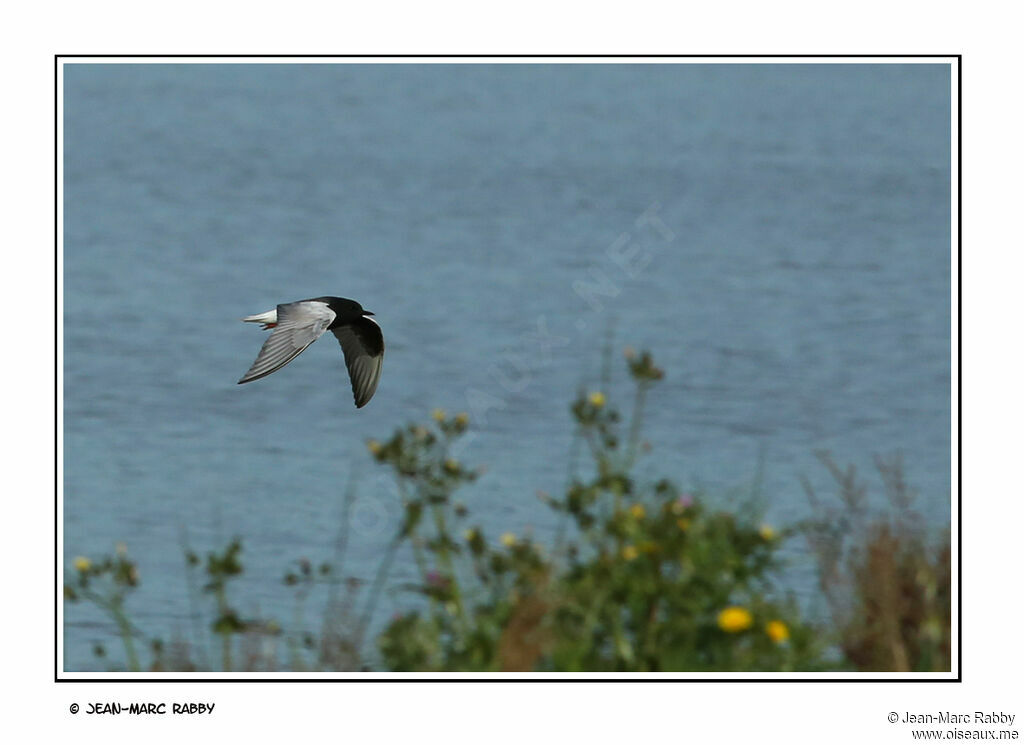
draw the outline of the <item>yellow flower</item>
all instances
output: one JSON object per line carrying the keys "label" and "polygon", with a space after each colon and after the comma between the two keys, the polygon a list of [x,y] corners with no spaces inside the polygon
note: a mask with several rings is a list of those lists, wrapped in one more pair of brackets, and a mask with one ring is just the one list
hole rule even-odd
{"label": "yellow flower", "polygon": [[76,570],[83,573],[89,571],[92,565],[90,560],[83,556],[79,556],[74,559],[73,564]]}
{"label": "yellow flower", "polygon": [[461,426],[466,426],[469,421],[469,416],[464,412],[458,414],[455,418],[456,423]]}
{"label": "yellow flower", "polygon": [[718,615],[717,621],[719,628],[728,633],[737,633],[747,630],[753,624],[753,618],[750,612],[745,608],[738,606],[731,606],[722,610]]}
{"label": "yellow flower", "polygon": [[779,620],[773,620],[766,625],[766,633],[774,643],[781,644],[789,639],[789,630],[785,623]]}
{"label": "yellow flower", "polygon": [[446,413],[443,409],[439,408],[435,408],[432,412],[431,416],[435,421],[439,422],[443,422],[446,417]]}
{"label": "yellow flower", "polygon": [[604,394],[598,391],[594,391],[589,396],[589,400],[592,405],[597,408],[602,408],[606,401],[606,398]]}
{"label": "yellow flower", "polygon": [[639,552],[637,548],[631,545],[627,545],[622,549],[621,553],[622,557],[628,561],[631,561],[635,559],[639,556]]}
{"label": "yellow flower", "polygon": [[638,520],[642,520],[646,515],[645,507],[641,504],[635,504],[630,507],[629,512],[632,517]]}
{"label": "yellow flower", "polygon": [[690,521],[684,518],[680,518],[675,522],[681,531],[686,531],[690,526]]}
{"label": "yellow flower", "polygon": [[463,535],[464,539],[468,542],[474,540],[477,534],[476,530],[472,528],[464,530]]}
{"label": "yellow flower", "polygon": [[769,542],[775,539],[776,535],[777,535],[775,531],[771,526],[766,524],[762,524],[759,529],[759,533],[762,539]]}
{"label": "yellow flower", "polygon": [[503,545],[507,547],[511,547],[515,546],[517,542],[517,538],[514,534],[510,532],[506,532],[500,537],[500,541]]}
{"label": "yellow flower", "polygon": [[376,455],[380,453],[382,449],[381,443],[376,440],[372,439],[367,442],[367,448],[371,454]]}

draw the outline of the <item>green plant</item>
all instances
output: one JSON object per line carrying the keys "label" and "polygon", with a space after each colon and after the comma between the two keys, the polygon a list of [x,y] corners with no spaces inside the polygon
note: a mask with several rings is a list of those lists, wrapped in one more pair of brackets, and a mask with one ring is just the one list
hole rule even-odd
{"label": "green plant", "polygon": [[[72,571],[67,572],[64,587],[64,596],[69,602],[88,601],[105,613],[114,621],[124,648],[128,668],[133,671],[139,671],[139,660],[135,649],[134,638],[138,632],[128,618],[125,607],[126,598],[139,584],[139,574],[136,564],[128,556],[125,544],[117,544],[114,556],[106,556],[95,562],[84,556],[77,556],[72,563]],[[106,653],[101,645],[93,649],[99,657]]]}
{"label": "green plant", "polygon": [[[244,573],[244,566],[241,560],[243,545],[240,538],[234,537],[221,552],[208,551],[204,561],[189,547],[184,548],[190,601],[195,603],[196,595],[193,591],[194,573],[201,569],[206,579],[200,590],[213,599],[212,619],[207,628],[220,639],[220,669],[224,671],[245,670],[276,669],[275,644],[266,644],[283,633],[277,621],[242,616],[230,598],[230,585]],[[191,642],[178,638],[167,644],[157,637],[151,644],[154,659],[150,669],[156,671],[209,669],[205,647],[197,638]],[[196,637],[206,638],[199,629]],[[192,611],[195,615],[199,611],[193,605]]]}
{"label": "green plant", "polygon": [[[449,526],[466,514],[456,508],[452,495],[473,473],[446,459],[453,440],[463,432],[466,421],[435,415],[438,432],[410,425],[383,444],[370,442],[375,458],[393,470],[405,499],[406,518],[399,536],[416,546],[422,581],[416,589],[429,604],[392,620],[378,641],[387,667],[397,670],[575,670],[648,671],[671,670],[787,670],[816,668],[822,664],[811,627],[801,621],[793,603],[773,601],[769,578],[778,544],[789,535],[710,508],[665,479],[646,483],[635,475],[643,410],[649,388],[664,376],[649,354],[628,354],[628,367],[636,390],[631,421],[625,426],[604,391],[580,392],[570,408],[593,461],[589,478],[573,478],[563,498],[541,497],[572,523],[575,536],[555,555],[533,541],[505,533],[495,545],[488,541],[479,525],[469,528],[455,541]],[[424,510],[434,514],[432,526],[423,524]]]}
{"label": "green plant", "polygon": [[[919,671],[950,670],[950,547],[948,534],[936,545],[920,530],[899,459],[876,460],[893,512],[885,518],[868,513],[866,491],[852,467],[842,470],[825,453],[819,456],[838,483],[842,510],[824,506],[804,480],[818,518],[803,526],[775,529],[763,523],[751,508],[721,509],[702,493],[654,476],[642,461],[649,447],[641,438],[646,401],[664,374],[648,353],[625,355],[634,396],[628,418],[613,405],[610,352],[606,351],[600,386],[582,387],[569,407],[576,427],[566,488],[559,495],[539,494],[556,515],[557,533],[551,545],[507,531],[488,535],[458,497],[481,473],[456,457],[470,419],[435,409],[428,423],[400,427],[388,441],[366,443],[376,462],[395,478],[403,512],[369,582],[343,574],[354,490],[351,483],[343,499],[340,531],[329,561],[294,560],[282,580],[296,598],[288,633],[276,621],[242,616],[232,595],[244,568],[240,538],[203,557],[184,546],[193,629],[190,639],[152,640],[152,670],[207,670],[215,662],[223,670],[364,670],[370,667],[402,671],[783,671],[834,669]],[[129,670],[141,669],[135,643],[142,633],[129,621],[126,602],[139,583],[139,570],[120,543],[114,554],[95,561],[78,556],[65,574],[66,600],[92,602],[115,622]],[[794,601],[775,588],[781,546],[797,532],[807,535],[818,563],[821,590],[831,609],[831,627],[807,623]],[[378,633],[374,618],[384,592],[406,590],[407,610],[394,615]],[[402,548],[410,550],[418,572],[413,584],[394,587],[391,570]],[[325,611],[320,632],[306,627],[305,613],[313,594],[326,587]],[[209,634],[219,641],[219,655],[209,655]],[[287,645],[287,662],[277,659],[280,641]]]}

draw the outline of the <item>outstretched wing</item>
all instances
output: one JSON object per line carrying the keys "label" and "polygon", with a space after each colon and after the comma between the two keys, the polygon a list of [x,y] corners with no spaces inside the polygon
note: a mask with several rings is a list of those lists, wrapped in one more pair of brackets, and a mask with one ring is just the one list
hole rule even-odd
{"label": "outstretched wing", "polygon": [[281,368],[297,356],[322,334],[335,318],[335,314],[325,302],[313,300],[282,304],[277,306],[276,326],[263,345],[257,358],[249,370],[238,382],[240,384],[250,382],[266,376]]}
{"label": "outstretched wing", "polygon": [[379,325],[372,319],[364,316],[350,324],[346,324],[332,329],[342,348],[352,385],[355,404],[358,409],[362,407],[373,397],[380,378],[384,352],[383,336]]}

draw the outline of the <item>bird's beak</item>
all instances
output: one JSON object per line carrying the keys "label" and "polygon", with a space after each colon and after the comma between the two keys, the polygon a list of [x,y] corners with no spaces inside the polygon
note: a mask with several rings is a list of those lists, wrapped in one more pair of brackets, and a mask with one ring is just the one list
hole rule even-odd
{"label": "bird's beak", "polygon": [[363,315],[366,316],[371,316],[375,315],[374,313],[366,310],[363,310]]}

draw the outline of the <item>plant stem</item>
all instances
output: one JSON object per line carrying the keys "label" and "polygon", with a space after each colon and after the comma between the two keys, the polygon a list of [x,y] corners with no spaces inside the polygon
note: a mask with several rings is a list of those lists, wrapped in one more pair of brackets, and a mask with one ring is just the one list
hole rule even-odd
{"label": "plant stem", "polygon": [[602,361],[600,381],[604,391],[606,392],[611,388],[612,374],[612,364],[611,364],[613,348],[615,319],[614,317],[609,319],[605,336],[605,343],[602,350]]}
{"label": "plant stem", "polygon": [[194,566],[188,562],[189,546],[188,535],[183,525],[179,525],[179,541],[186,556],[185,571],[186,590],[188,598],[189,614],[191,629],[195,641],[193,646],[199,650],[200,658],[200,668],[209,669],[208,657],[209,651],[209,639],[204,626],[201,622],[199,607],[198,594],[194,577]]}
{"label": "plant stem", "polygon": [[333,562],[334,566],[330,582],[328,586],[327,601],[328,608],[334,608],[335,604],[338,584],[343,581],[343,569],[350,529],[350,515],[355,496],[356,468],[354,467],[350,475],[349,481],[343,494],[341,516],[339,530],[335,540]]}
{"label": "plant stem", "polygon": [[635,461],[637,447],[639,443],[639,436],[643,417],[643,413],[648,385],[646,381],[639,381],[637,384],[637,389],[632,418],[630,428],[625,467],[626,470],[632,467]]}
{"label": "plant stem", "polygon": [[455,603],[458,619],[463,625],[467,624],[462,602],[460,589],[451,555],[447,545],[450,538],[447,531],[443,504],[438,504],[433,507],[435,526],[438,532],[438,543],[440,547],[438,551],[438,557],[442,567],[451,584],[453,602]]}
{"label": "plant stem", "polygon": [[[231,658],[231,636],[230,632],[221,631],[221,644],[222,670],[225,672],[230,672],[232,663]],[[220,618],[226,618],[229,609],[222,579],[218,584],[216,590],[216,596]]]}
{"label": "plant stem", "polygon": [[[579,455],[581,448],[580,444],[583,438],[577,425],[570,447],[565,490],[566,494],[576,478]],[[556,555],[561,551],[566,527],[569,521],[569,513],[567,509],[561,511],[558,517],[553,551]]]}
{"label": "plant stem", "polygon": [[117,623],[125,649],[127,661],[130,670],[137,672],[140,670],[138,659],[135,651],[132,637],[133,633],[130,623],[123,612],[120,602],[111,605],[111,611]]}
{"label": "plant stem", "polygon": [[367,601],[367,605],[357,627],[357,645],[361,646],[362,637],[369,625],[379,599],[380,592],[386,579],[398,549],[402,542],[402,535],[398,534],[390,542],[379,567]]}

